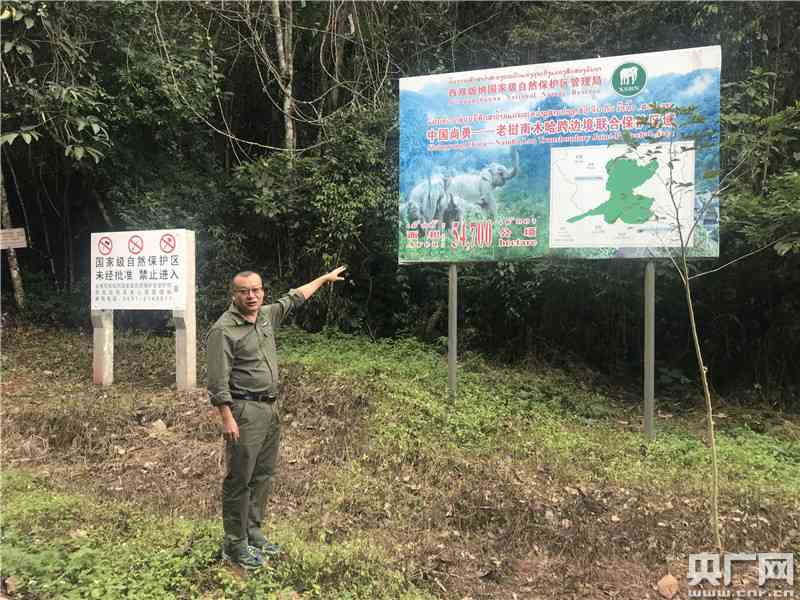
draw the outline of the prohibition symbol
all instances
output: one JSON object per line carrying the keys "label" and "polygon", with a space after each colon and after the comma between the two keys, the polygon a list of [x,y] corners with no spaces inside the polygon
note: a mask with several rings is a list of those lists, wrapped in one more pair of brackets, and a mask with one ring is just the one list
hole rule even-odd
{"label": "prohibition symbol", "polygon": [[170,253],[174,250],[176,246],[176,242],[175,237],[171,234],[165,234],[161,236],[160,243],[160,247],[162,251],[166,253]]}
{"label": "prohibition symbol", "polygon": [[128,248],[131,253],[137,255],[142,251],[143,247],[143,242],[142,238],[138,235],[134,235],[129,238],[128,243]]}
{"label": "prohibition symbol", "polygon": [[98,249],[101,254],[105,256],[109,255],[113,248],[113,244],[112,240],[108,237],[101,237],[98,241]]}

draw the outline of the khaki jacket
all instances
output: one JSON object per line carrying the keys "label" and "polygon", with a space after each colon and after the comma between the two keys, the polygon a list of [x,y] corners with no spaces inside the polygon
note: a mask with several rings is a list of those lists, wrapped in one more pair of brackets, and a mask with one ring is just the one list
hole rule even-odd
{"label": "khaki jacket", "polygon": [[262,306],[255,323],[248,322],[234,304],[218,319],[209,332],[207,347],[207,369],[209,398],[212,405],[232,404],[231,391],[259,393],[268,392],[278,393],[279,374],[274,332],[305,300],[301,292],[291,291],[274,303]]}

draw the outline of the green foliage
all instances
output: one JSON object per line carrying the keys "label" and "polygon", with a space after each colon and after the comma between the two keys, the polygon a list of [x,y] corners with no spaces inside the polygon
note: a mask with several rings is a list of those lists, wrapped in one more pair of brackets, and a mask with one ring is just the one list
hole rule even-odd
{"label": "green foliage", "polygon": [[[212,321],[227,304],[226,280],[242,267],[263,271],[274,295],[308,281],[336,263],[347,263],[352,283],[314,296],[298,319],[312,331],[331,325],[377,337],[409,333],[433,340],[446,333],[446,271],[435,265],[397,268],[397,91],[385,82],[395,77],[719,44],[723,51],[721,240],[699,235],[698,244],[719,245],[722,265],[769,244],[773,249],[697,281],[697,309],[716,383],[724,386],[760,384],[778,406],[797,407],[798,372],[790,359],[798,353],[796,290],[798,283],[798,40],[786,33],[800,28],[800,14],[788,3],[498,3],[418,3],[328,5],[321,3],[294,4],[294,82],[298,152],[292,159],[276,149],[283,141],[282,90],[259,48],[275,61],[274,35],[267,10],[249,15],[240,4],[116,2],[85,3],[8,1],[0,10],[3,28],[2,148],[10,175],[4,178],[14,223],[25,223],[33,247],[20,255],[24,281],[40,286],[33,272],[49,272],[71,304],[71,285],[86,276],[86,241],[89,231],[141,227],[189,227],[198,233],[200,318]],[[584,360],[612,375],[637,375],[641,358],[641,265],[586,262],[536,261],[515,265],[471,265],[460,268],[460,347],[515,360],[532,355],[560,364]],[[667,368],[687,369],[684,298],[669,288],[675,275],[659,270],[657,339]],[[46,306],[30,312],[31,318],[75,323],[82,319],[57,298],[45,298]],[[264,26],[259,44],[249,37],[247,18]],[[522,197],[509,194],[502,203],[511,207]],[[546,237],[547,222],[539,221],[540,237]],[[697,271],[720,265],[697,262]],[[701,172],[718,166],[697,165]]]}
{"label": "green foliage", "polygon": [[[254,215],[268,225],[276,226],[300,235],[305,241],[299,252],[322,257],[322,266],[329,267],[364,247],[366,236],[374,232],[365,229],[370,213],[376,212],[385,217],[396,203],[386,182],[392,172],[386,137],[389,124],[389,107],[384,113],[352,110],[334,118],[329,125],[331,132],[329,139],[319,156],[292,157],[285,154],[276,154],[241,166],[238,170],[239,185],[244,193],[242,212]],[[264,232],[260,222],[253,226]]]}
{"label": "green foliage", "polygon": [[229,302],[228,283],[231,276],[244,268],[248,260],[244,247],[244,235],[236,230],[240,220],[231,209],[231,196],[225,188],[223,175],[214,171],[214,165],[199,150],[192,158],[184,156],[181,148],[170,145],[164,152],[151,153],[148,157],[135,160],[128,168],[118,171],[108,195],[118,208],[119,217],[129,229],[154,229],[185,228],[196,232],[196,247],[198,291],[198,316],[203,322],[214,321]]}
{"label": "green foliage", "polygon": [[[709,461],[701,413],[660,414],[656,441],[643,442],[639,407],[624,407],[618,385],[609,389],[589,370],[559,370],[537,365],[515,368],[490,364],[475,354],[461,357],[458,400],[450,402],[445,391],[445,361],[439,351],[412,338],[374,342],[362,336],[282,330],[280,341],[288,399],[295,400],[293,423],[314,423],[313,433],[292,426],[293,457],[306,450],[313,468],[295,463],[282,478],[277,526],[266,532],[287,551],[264,569],[243,579],[222,564],[218,552],[222,533],[218,517],[212,522],[175,516],[192,514],[196,495],[183,496],[184,484],[203,486],[217,479],[215,458],[205,461],[211,470],[180,477],[180,468],[169,462],[133,479],[142,442],[134,416],[164,419],[171,433],[146,441],[147,460],[172,456],[181,447],[183,459],[192,460],[192,444],[215,440],[218,433],[199,432],[196,397],[166,392],[158,377],[171,370],[162,357],[169,352],[171,340],[138,334],[121,336],[118,357],[134,356],[144,375],[125,373],[137,385],[99,389],[87,382],[89,339],[74,332],[20,328],[4,334],[3,360],[11,401],[4,404],[4,437],[12,442],[49,442],[48,481],[5,469],[2,476],[3,510],[0,514],[0,576],[14,575],[21,598],[223,598],[408,600],[430,598],[414,586],[434,544],[453,543],[471,553],[492,537],[521,536],[488,549],[526,556],[541,533],[541,514],[548,509],[574,515],[572,501],[601,500],[606,508],[639,497],[630,514],[652,510],[662,502],[686,502],[687,512],[662,516],[671,528],[693,515],[687,547],[696,541]],[[740,415],[727,410],[719,436],[723,487],[728,515],[745,506],[773,506],[786,524],[800,495],[800,439],[796,419],[782,419],[769,410]],[[124,461],[131,482],[166,477],[155,490],[132,489],[136,501],[102,500],[87,495],[90,489],[102,496],[118,475],[98,470]],[[672,531],[657,533],[654,519],[634,524],[659,540],[668,548],[677,542]],[[67,494],[53,483],[73,475],[79,462],[79,479],[64,483],[74,490],[87,477],[100,477],[76,494]],[[452,529],[461,535],[458,542],[445,542],[439,532]],[[171,490],[177,494],[167,505],[154,496]],[[576,544],[572,531],[564,533],[563,544]],[[125,460],[111,444],[128,446]],[[42,350],[41,338],[47,331],[50,343]],[[44,381],[40,376],[45,367],[54,371]],[[630,552],[627,541],[618,550]]]}
{"label": "green foliage", "polygon": [[401,574],[387,569],[385,556],[368,543],[359,540],[333,545],[326,543],[324,534],[319,543],[292,545],[296,552],[292,552],[290,559],[277,565],[275,578],[296,589],[304,589],[306,598],[338,598],[345,600],[369,600],[373,598],[395,598],[407,600],[417,599],[422,600],[428,596],[410,586]]}
{"label": "green foliage", "polygon": [[728,84],[729,93],[723,96],[722,124],[726,127],[721,150],[727,154],[731,172],[731,180],[725,219],[730,228],[743,234],[747,241],[758,246],[773,242],[777,253],[782,256],[800,247],[800,177],[797,171],[800,160],[800,101],[775,111],[775,96],[778,83],[776,74],[757,68],[752,71],[746,80]]}
{"label": "green foliage", "polygon": [[222,94],[222,59],[214,50],[202,9],[193,3],[155,5],[142,2],[107,3],[102,9],[92,8],[98,18],[109,25],[109,38],[99,77],[115,101],[109,108],[107,117],[117,136],[129,143],[141,143],[148,138],[157,142],[173,140],[176,134],[183,135],[187,125],[205,127],[204,122]]}
{"label": "green foliage", "polygon": [[197,572],[216,562],[217,547],[212,537],[215,532],[207,525],[196,528],[185,522],[177,522],[165,527],[158,520],[52,491],[38,482],[23,479],[13,473],[4,477],[3,550],[3,575],[15,574],[22,593],[44,597],[73,598],[175,598],[196,597],[202,593],[203,578],[197,578]]}
{"label": "green foliage", "polygon": [[8,84],[4,87],[2,116],[5,133],[0,140],[0,145],[21,139],[28,145],[46,136],[63,150],[64,155],[78,162],[87,157],[99,162],[110,143],[107,126],[102,114],[108,109],[109,98],[96,80],[93,65],[84,44],[85,13],[62,3],[22,2],[6,2],[1,16],[4,23],[3,68]]}
{"label": "green foliage", "polygon": [[71,290],[58,289],[57,284],[51,277],[44,273],[31,273],[25,277],[26,303],[25,309],[19,312],[18,317],[27,322],[42,325],[57,325],[80,326],[89,324],[90,282],[86,280],[82,280]]}
{"label": "green foliage", "polygon": [[776,253],[781,256],[791,253],[800,253],[800,173],[796,170],[791,170],[778,174],[768,176],[764,194],[754,194],[744,191],[731,195],[731,206],[727,219],[735,223],[747,241],[754,245],[761,246],[772,243]]}
{"label": "green foliage", "polygon": [[329,137],[319,156],[304,155],[293,158],[285,154],[275,154],[243,165],[236,170],[241,224],[264,251],[251,253],[257,264],[267,264],[269,278],[288,279],[280,274],[291,268],[291,278],[286,284],[296,285],[340,264],[347,264],[351,276],[359,287],[354,290],[342,289],[343,295],[331,295],[324,305],[318,297],[304,309],[303,317],[312,328],[335,323],[347,329],[362,328],[365,310],[360,301],[376,286],[392,286],[394,273],[381,267],[394,262],[394,224],[391,220],[396,212],[396,196],[393,183],[394,163],[389,131],[394,118],[392,106],[378,111],[348,110],[331,120]]}
{"label": "green foliage", "polygon": [[4,505],[0,543],[3,555],[2,576],[14,575],[22,597],[77,599],[190,599],[212,594],[216,598],[277,598],[280,590],[291,596],[295,588],[305,590],[302,597],[307,599],[338,598],[345,600],[394,599],[398,598],[423,600],[428,597],[410,585],[403,576],[386,566],[385,558],[366,542],[347,542],[335,545],[308,543],[289,531],[277,537],[288,550],[288,557],[243,580],[222,565],[219,550],[221,531],[219,524],[201,521],[169,520],[150,516],[132,506],[100,503],[89,498],[63,494],[28,476],[6,470],[2,479]]}
{"label": "green foliage", "polygon": [[[686,428],[662,426],[655,441],[643,450],[637,409],[633,415],[613,403],[603,391],[571,373],[553,369],[532,371],[494,367],[475,355],[468,357],[460,367],[458,399],[452,403],[446,396],[446,361],[433,348],[410,338],[372,342],[360,336],[305,334],[285,330],[279,339],[285,361],[311,367],[316,374],[347,380],[371,400],[371,443],[376,451],[389,452],[401,462],[415,463],[454,453],[479,456],[505,454],[523,459],[534,458],[556,466],[565,476],[588,480],[612,480],[626,486],[648,486],[655,480],[660,486],[670,481],[699,490],[704,488],[710,460],[700,419],[697,433],[687,433]],[[799,448],[796,441],[738,431],[718,432],[723,490],[794,494],[800,489],[800,470],[794,461]]]}
{"label": "green foliage", "polygon": [[797,130],[800,125],[800,105],[797,101],[776,111],[774,100],[777,74],[758,68],[753,69],[746,80],[723,85],[726,92],[722,97],[721,123],[725,130],[721,145],[727,158],[728,168],[732,169],[736,182],[749,188],[752,193],[761,194],[765,179],[774,164],[797,160],[791,150],[797,150],[798,135]]}

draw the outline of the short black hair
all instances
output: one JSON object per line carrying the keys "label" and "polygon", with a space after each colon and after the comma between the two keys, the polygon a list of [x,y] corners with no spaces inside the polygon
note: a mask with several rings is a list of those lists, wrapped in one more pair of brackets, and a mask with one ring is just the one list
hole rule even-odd
{"label": "short black hair", "polygon": [[249,277],[255,275],[261,279],[261,275],[258,273],[250,270],[246,270],[240,272],[233,276],[230,282],[230,290],[232,294],[235,289],[235,285],[234,282],[236,278],[243,277]]}

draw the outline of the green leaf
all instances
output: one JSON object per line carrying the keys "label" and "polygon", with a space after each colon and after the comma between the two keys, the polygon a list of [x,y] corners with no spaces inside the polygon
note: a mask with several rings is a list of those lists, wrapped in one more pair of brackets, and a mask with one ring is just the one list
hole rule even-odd
{"label": "green leaf", "polygon": [[24,132],[20,135],[27,145],[30,145],[32,139],[32,135],[30,133]]}
{"label": "green leaf", "polygon": [[79,161],[83,158],[85,152],[83,147],[79,146],[75,146],[73,154],[75,159]]}
{"label": "green leaf", "polygon": [[25,17],[24,22],[25,20],[26,29],[31,29],[34,25],[34,19],[30,17]]}
{"label": "green leaf", "polygon": [[3,53],[7,53],[9,52],[14,48],[15,42],[14,40],[6,40],[3,44]]}
{"label": "green leaf", "polygon": [[96,164],[104,157],[104,154],[100,151],[94,148],[90,147],[85,148],[87,154],[89,154],[94,160]]}
{"label": "green leaf", "polygon": [[776,242],[774,245],[774,249],[779,256],[784,256],[789,252],[794,250],[795,248],[800,249],[800,237],[796,240],[792,240]]}
{"label": "green leaf", "polygon": [[18,136],[20,132],[14,132],[10,133],[4,134],[0,137],[0,146],[5,143],[12,144]]}
{"label": "green leaf", "polygon": [[7,7],[5,7],[0,14],[0,21],[6,20],[12,16],[13,15],[12,10]]}

